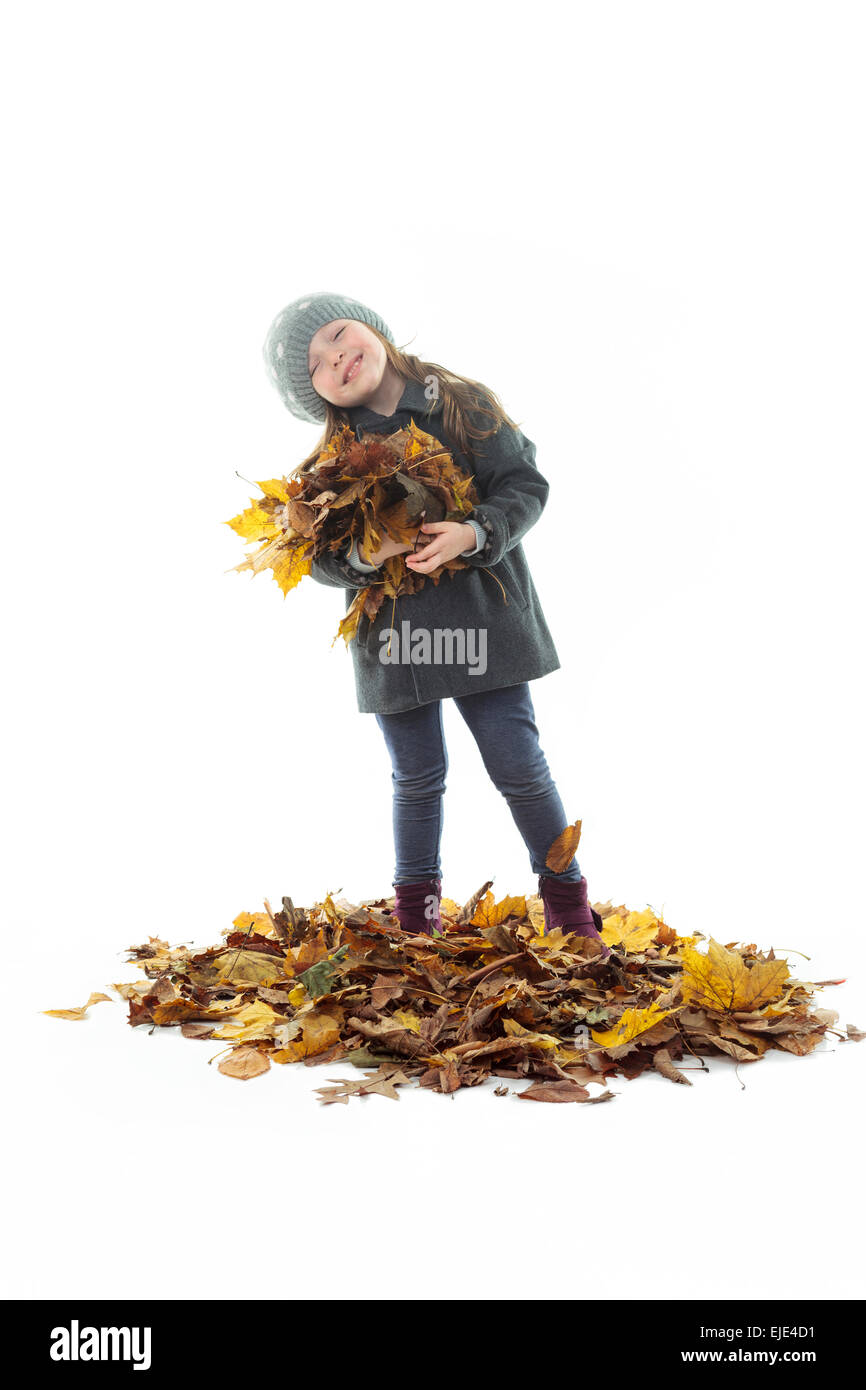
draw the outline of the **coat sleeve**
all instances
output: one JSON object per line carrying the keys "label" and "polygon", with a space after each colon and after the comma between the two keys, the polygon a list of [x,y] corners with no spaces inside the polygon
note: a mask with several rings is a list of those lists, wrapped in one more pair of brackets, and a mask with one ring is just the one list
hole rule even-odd
{"label": "coat sleeve", "polygon": [[344,551],[328,552],[311,562],[310,574],[317,581],[328,586],[349,589],[361,589],[384,578],[382,566],[367,572],[360,571],[351,564],[345,556]]}
{"label": "coat sleeve", "polygon": [[[469,565],[494,566],[526,533],[538,520],[547,501],[550,485],[537,468],[535,444],[520,431],[503,423],[496,434],[485,440],[474,442],[474,480],[480,501],[464,518],[480,523],[486,534],[481,549],[463,557]],[[490,421],[480,416],[477,422],[482,429]]]}

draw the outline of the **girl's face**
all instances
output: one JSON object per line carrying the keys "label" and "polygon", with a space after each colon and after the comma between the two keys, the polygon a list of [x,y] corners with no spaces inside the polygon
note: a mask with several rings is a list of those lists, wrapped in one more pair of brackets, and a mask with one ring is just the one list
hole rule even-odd
{"label": "girl's face", "polygon": [[320,327],[310,340],[308,352],[308,367],[312,383],[317,393],[333,405],[343,408],[363,403],[378,387],[382,380],[387,360],[384,346],[365,324],[353,319],[336,319]]}

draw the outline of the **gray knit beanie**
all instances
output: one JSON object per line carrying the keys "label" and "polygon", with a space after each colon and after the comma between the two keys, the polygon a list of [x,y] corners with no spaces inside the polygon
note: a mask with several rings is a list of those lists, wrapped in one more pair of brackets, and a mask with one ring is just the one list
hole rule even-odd
{"label": "gray knit beanie", "polygon": [[354,319],[375,328],[393,344],[395,340],[389,328],[376,312],[352,298],[331,293],[323,292],[307,295],[291,303],[277,315],[270,327],[263,348],[263,354],[269,377],[287,408],[296,418],[315,423],[323,423],[326,417],[326,401],[313,387],[308,368],[308,352],[311,338],[320,327],[336,319]]}

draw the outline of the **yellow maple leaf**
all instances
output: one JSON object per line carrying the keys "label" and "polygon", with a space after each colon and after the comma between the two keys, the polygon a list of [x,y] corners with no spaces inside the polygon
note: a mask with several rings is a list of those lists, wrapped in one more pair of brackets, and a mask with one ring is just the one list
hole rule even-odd
{"label": "yellow maple leaf", "polygon": [[255,503],[252,506],[225,523],[245,540],[257,540],[268,539],[281,534],[282,529],[273,519],[270,513]]}
{"label": "yellow maple leaf", "polygon": [[499,925],[512,915],[520,919],[524,918],[527,912],[525,896],[507,896],[497,903],[492,892],[488,891],[477,906],[471,922],[471,926],[488,927]]}
{"label": "yellow maple leaf", "polygon": [[691,948],[683,951],[682,998],[686,1002],[714,1011],[756,1011],[781,995],[789,972],[785,959],[771,960],[748,967],[740,954],[726,948],[710,937],[707,955]]}
{"label": "yellow maple leaf", "polygon": [[247,932],[251,927],[254,932],[261,934],[267,934],[272,924],[267,913],[257,912],[241,912],[233,921],[232,925],[236,931]]}
{"label": "yellow maple leaf", "polygon": [[287,481],[285,478],[257,482],[257,485],[265,495],[284,503],[288,502],[289,496]]}
{"label": "yellow maple leaf", "polygon": [[658,1022],[677,1010],[661,1010],[655,1001],[644,1009],[629,1008],[625,1010],[615,1025],[609,1030],[601,1031],[590,1029],[592,1039],[604,1048],[617,1047],[629,1042],[636,1037],[652,1028]]}
{"label": "yellow maple leaf", "polygon": [[605,918],[601,932],[602,939],[608,946],[619,945],[627,952],[639,953],[645,950],[651,943],[659,931],[660,921],[650,908],[641,912],[631,911],[623,918],[617,911]]}
{"label": "yellow maple leaf", "polygon": [[274,557],[271,567],[275,578],[284,596],[299,583],[302,578],[311,572],[312,564],[311,550],[313,545],[312,540],[293,547],[280,549]]}

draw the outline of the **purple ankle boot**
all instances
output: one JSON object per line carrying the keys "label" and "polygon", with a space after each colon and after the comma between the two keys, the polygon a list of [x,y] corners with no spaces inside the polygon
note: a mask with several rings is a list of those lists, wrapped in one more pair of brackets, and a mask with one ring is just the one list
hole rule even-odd
{"label": "purple ankle boot", "polygon": [[[584,876],[577,882],[559,879],[549,875],[539,876],[539,892],[544,905],[545,935],[560,926],[563,931],[586,937],[593,937],[601,941],[600,930],[603,924],[600,915],[587,901],[587,881]],[[610,948],[602,941],[603,949],[602,960],[610,956]]]}
{"label": "purple ankle boot", "polygon": [[441,879],[436,878],[409,884],[395,884],[395,904],[392,915],[397,918],[403,931],[412,935],[442,935],[442,929],[439,910],[441,894]]}

